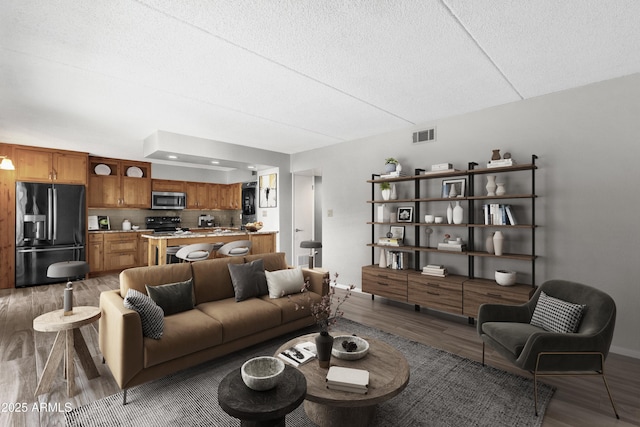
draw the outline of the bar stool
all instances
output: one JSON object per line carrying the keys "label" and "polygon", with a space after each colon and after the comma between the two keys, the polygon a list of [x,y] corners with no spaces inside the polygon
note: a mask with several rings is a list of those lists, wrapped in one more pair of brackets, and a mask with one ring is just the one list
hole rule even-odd
{"label": "bar stool", "polygon": [[227,243],[218,250],[218,255],[225,256],[243,256],[249,254],[252,246],[252,242],[248,240],[239,240]]}
{"label": "bar stool", "polygon": [[173,259],[173,256],[175,256],[181,247],[185,247],[183,246],[171,246],[166,248],[166,262],[167,264],[171,264]]}
{"label": "bar stool", "polygon": [[301,248],[306,249],[310,249],[309,260],[309,264],[308,268],[313,269],[314,267],[314,258],[317,253],[318,253],[317,249],[322,248],[322,243],[319,241],[302,241],[300,245]]}
{"label": "bar stool", "polygon": [[210,255],[213,250],[214,246],[213,244],[205,243],[198,243],[185,246],[179,249],[175,255],[180,259],[187,262],[192,262],[204,260],[208,259]]}

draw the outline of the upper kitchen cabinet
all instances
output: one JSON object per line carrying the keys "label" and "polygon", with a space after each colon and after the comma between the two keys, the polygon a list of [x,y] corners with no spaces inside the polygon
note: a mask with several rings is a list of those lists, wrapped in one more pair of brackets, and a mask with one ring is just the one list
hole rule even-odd
{"label": "upper kitchen cabinet", "polygon": [[209,185],[211,184],[196,182],[186,182],[185,186],[187,199],[186,202],[186,209],[210,209],[211,204],[209,201]]}
{"label": "upper kitchen cabinet", "polygon": [[92,208],[138,208],[149,209],[151,205],[151,163],[106,158],[90,157],[89,164],[89,178],[88,205]]}
{"label": "upper kitchen cabinet", "polygon": [[26,147],[15,147],[13,153],[16,170],[16,181],[23,181],[48,182],[71,184],[77,184],[86,185],[87,181],[87,165],[88,153],[72,152]]}
{"label": "upper kitchen cabinet", "polygon": [[168,180],[156,179],[152,179],[152,191],[169,192],[181,192],[181,193],[185,192],[185,181]]}
{"label": "upper kitchen cabinet", "polygon": [[221,185],[219,199],[219,208],[232,210],[233,209],[240,209],[241,205],[241,190],[242,183],[235,184]]}

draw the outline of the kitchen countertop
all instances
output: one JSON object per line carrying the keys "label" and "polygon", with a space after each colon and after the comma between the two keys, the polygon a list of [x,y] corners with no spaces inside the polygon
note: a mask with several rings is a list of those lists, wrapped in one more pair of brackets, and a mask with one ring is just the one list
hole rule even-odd
{"label": "kitchen countertop", "polygon": [[149,232],[153,232],[153,230],[149,229],[128,230],[117,230],[111,229],[113,230],[89,230],[89,233],[92,234],[114,233],[132,233]]}
{"label": "kitchen countertop", "polygon": [[259,231],[255,232],[243,231],[238,230],[236,231],[212,232],[201,232],[191,231],[182,233],[164,234],[145,234],[141,236],[149,239],[157,240],[181,238],[210,237],[235,236],[260,235],[261,234],[274,234],[278,232],[274,231]]}

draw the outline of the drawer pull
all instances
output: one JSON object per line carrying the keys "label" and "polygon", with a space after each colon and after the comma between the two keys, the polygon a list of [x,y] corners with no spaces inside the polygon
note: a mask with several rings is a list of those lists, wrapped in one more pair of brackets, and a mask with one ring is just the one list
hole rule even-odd
{"label": "drawer pull", "polygon": [[439,289],[440,285],[436,283],[427,282],[428,286],[434,287],[438,287]]}
{"label": "drawer pull", "polygon": [[504,297],[500,294],[490,293],[487,293],[488,296],[502,299]]}
{"label": "drawer pull", "polygon": [[378,282],[377,281],[378,285],[384,286],[388,286],[388,284],[383,282]]}
{"label": "drawer pull", "polygon": [[427,291],[427,294],[438,296],[440,295],[439,293],[435,292]]}

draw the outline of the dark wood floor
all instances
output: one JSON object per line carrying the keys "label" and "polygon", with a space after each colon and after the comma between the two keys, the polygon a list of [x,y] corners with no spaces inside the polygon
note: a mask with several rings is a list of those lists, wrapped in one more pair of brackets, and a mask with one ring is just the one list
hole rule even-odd
{"label": "dark wood floor", "polygon": [[[61,307],[63,284],[20,289],[0,290],[0,406],[0,426],[55,426],[64,424],[63,413],[66,407],[77,407],[120,391],[106,365],[102,365],[98,347],[97,325],[83,327],[82,331],[102,377],[88,381],[80,367],[76,371],[77,394],[70,399],[66,395],[62,375],[54,381],[51,391],[34,398],[33,393],[56,334],[33,332],[32,320],[41,314]],[[599,378],[553,378],[545,381],[558,387],[546,413],[543,425],[547,427],[564,426],[640,426],[640,360],[613,354],[607,359],[607,377],[622,420],[615,420],[604,386]],[[417,313],[412,307],[377,298],[372,301],[369,295],[354,293],[343,307],[347,318],[475,360],[481,360],[481,344],[475,329],[463,318],[422,311]],[[100,291],[118,288],[117,275],[90,279],[74,284],[75,305],[98,305]],[[488,351],[487,364],[523,375],[529,374],[511,367],[498,354]]]}

